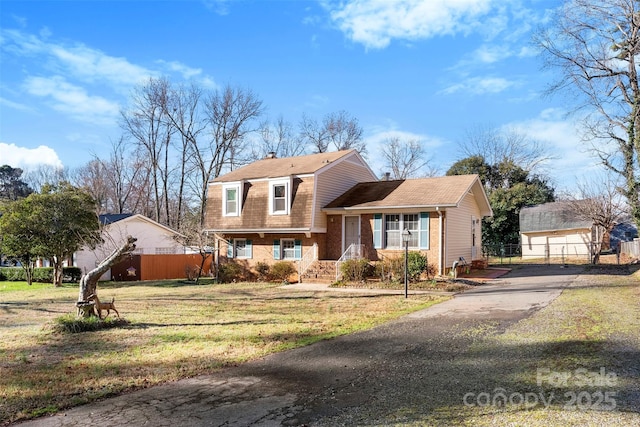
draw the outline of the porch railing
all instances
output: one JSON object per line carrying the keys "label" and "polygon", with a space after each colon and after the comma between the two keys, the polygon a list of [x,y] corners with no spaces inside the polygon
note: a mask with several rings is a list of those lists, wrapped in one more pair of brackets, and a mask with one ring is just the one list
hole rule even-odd
{"label": "porch railing", "polygon": [[302,276],[309,268],[318,258],[318,246],[315,242],[305,253],[302,258],[298,262],[298,274],[299,282],[302,283]]}
{"label": "porch railing", "polygon": [[336,263],[336,281],[340,280],[341,276],[342,276],[340,267],[342,264],[344,262],[351,259],[358,259],[363,258],[364,254],[364,244],[351,244],[344,252]]}

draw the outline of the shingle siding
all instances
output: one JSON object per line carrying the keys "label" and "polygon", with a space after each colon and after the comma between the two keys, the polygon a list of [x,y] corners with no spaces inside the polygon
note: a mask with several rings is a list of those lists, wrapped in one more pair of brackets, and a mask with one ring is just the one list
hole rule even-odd
{"label": "shingle siding", "polygon": [[234,230],[252,230],[272,228],[280,229],[289,228],[309,228],[311,223],[311,203],[313,196],[314,177],[308,177],[304,178],[294,178],[292,182],[290,214],[286,215],[271,215],[269,209],[269,197],[270,185],[268,180],[260,180],[250,181],[246,183],[244,192],[241,212],[239,216],[231,217],[222,215],[222,185],[210,185],[207,205],[206,228],[221,230],[227,229]]}

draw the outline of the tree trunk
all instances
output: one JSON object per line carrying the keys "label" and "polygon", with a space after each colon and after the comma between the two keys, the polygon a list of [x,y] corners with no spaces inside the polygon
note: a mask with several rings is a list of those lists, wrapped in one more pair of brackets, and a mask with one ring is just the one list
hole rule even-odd
{"label": "tree trunk", "polygon": [[53,283],[54,287],[61,287],[63,278],[63,266],[62,257],[56,256],[52,257],[53,271]]}
{"label": "tree trunk", "polygon": [[208,255],[203,249],[200,249],[199,254],[200,252],[201,259],[201,263],[197,275],[195,282],[196,282],[196,285],[199,284],[199,279],[201,278],[203,269]]}
{"label": "tree trunk", "polygon": [[[102,275],[125,257],[133,252],[136,247],[135,242],[138,240],[134,237],[128,235],[126,242],[120,247],[115,250],[95,268],[84,275],[82,277],[80,281],[78,302],[77,306],[79,307],[86,302],[89,296],[96,293],[97,282]],[[95,310],[91,309],[83,309],[81,315],[84,317],[88,317],[92,315],[96,315]]]}

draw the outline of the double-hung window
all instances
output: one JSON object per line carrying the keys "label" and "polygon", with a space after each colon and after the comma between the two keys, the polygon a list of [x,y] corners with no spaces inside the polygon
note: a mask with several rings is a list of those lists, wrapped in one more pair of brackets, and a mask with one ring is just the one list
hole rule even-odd
{"label": "double-hung window", "polygon": [[385,238],[386,247],[402,247],[402,241],[401,232],[402,230],[400,220],[401,215],[397,214],[393,214],[391,215],[385,215],[385,222],[386,240]]}
{"label": "double-hung window", "polygon": [[269,210],[270,214],[275,215],[289,215],[290,197],[290,184],[289,180],[278,180],[270,183]]}
{"label": "double-hung window", "polygon": [[274,259],[279,260],[297,260],[301,259],[302,255],[302,244],[301,240],[285,238],[274,240],[273,245],[273,255]]}
{"label": "double-hung window", "polygon": [[416,248],[419,246],[419,214],[403,214],[403,226],[401,230],[408,229],[411,234],[409,239],[408,246]]}
{"label": "double-hung window", "polygon": [[234,184],[230,185],[225,185],[223,188],[223,216],[240,216],[241,204],[240,200],[241,194],[240,190],[241,188],[241,184]]}
{"label": "double-hung window", "polygon": [[374,215],[374,245],[378,248],[388,248],[392,249],[405,247],[401,236],[405,228],[411,233],[408,244],[411,248],[429,249],[429,215],[426,211],[421,213],[399,214],[378,214]]}
{"label": "double-hung window", "polygon": [[295,243],[294,239],[283,239],[281,240],[282,250],[282,259],[288,260],[295,259],[296,259]]}
{"label": "double-hung window", "polygon": [[246,258],[244,259],[252,258],[252,241],[248,239],[232,239],[229,243],[227,253],[228,258]]}

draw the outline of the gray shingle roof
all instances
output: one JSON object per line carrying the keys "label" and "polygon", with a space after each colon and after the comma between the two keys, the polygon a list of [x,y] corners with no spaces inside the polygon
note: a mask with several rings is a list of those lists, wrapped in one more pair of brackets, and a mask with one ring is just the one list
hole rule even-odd
{"label": "gray shingle roof", "polygon": [[574,212],[574,203],[562,201],[531,206],[522,208],[519,216],[521,232],[536,232],[562,230],[581,229],[589,229],[592,225],[592,221],[582,219],[578,218]]}

